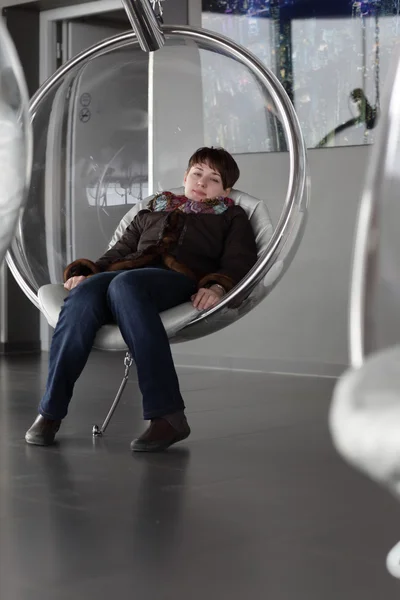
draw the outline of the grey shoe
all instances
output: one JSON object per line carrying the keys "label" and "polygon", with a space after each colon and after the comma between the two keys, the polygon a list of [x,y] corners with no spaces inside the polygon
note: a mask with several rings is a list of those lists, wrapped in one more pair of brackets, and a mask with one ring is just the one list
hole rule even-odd
{"label": "grey shoe", "polygon": [[25,441],[29,444],[44,446],[54,444],[55,436],[61,425],[61,420],[51,420],[39,415],[38,416],[30,428],[26,433],[25,437]]}

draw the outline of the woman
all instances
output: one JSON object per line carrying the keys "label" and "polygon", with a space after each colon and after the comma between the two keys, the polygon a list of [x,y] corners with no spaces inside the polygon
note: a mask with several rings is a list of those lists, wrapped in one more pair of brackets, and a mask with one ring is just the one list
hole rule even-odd
{"label": "woman", "polygon": [[229,198],[229,193],[239,177],[239,169],[233,157],[223,149],[203,147],[196,151],[190,159],[184,176],[185,194],[181,197],[165,191],[151,199],[146,209],[139,212],[119,241],[98,260],[79,259],[70,264],[64,271],[65,288],[71,291],[64,303],[52,340],[46,391],[39,405],[39,415],[25,436],[27,444],[48,445],[53,443],[62,420],[66,416],[74,385],[85,365],[98,330],[105,323],[116,322],[136,364],[139,384],[142,393],[144,419],[151,421],[148,429],[130,445],[133,451],[160,451],[189,436],[190,431],[168,340],[159,313],[189,300],[200,311],[213,306],[244,277],[257,260],[257,250],[252,228],[244,210]]}

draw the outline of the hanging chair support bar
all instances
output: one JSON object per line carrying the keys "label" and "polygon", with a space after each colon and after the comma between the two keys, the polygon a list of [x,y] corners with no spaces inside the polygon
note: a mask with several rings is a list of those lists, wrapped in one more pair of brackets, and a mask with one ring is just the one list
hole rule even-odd
{"label": "hanging chair support bar", "polygon": [[150,52],[155,51],[164,46],[165,41],[164,34],[161,28],[151,4],[150,0],[121,0],[127,15],[139,42],[141,49],[146,52]]}
{"label": "hanging chair support bar", "polygon": [[100,429],[97,425],[93,425],[92,430],[93,436],[102,436],[106,430],[109,423],[117,407],[128,380],[130,370],[133,360],[129,352],[127,351],[124,359],[125,373],[115,398],[105,419]]}

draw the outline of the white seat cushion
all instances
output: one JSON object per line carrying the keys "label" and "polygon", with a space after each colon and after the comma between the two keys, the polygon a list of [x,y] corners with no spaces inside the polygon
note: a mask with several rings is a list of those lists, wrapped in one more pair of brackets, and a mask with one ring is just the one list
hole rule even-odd
{"label": "white seat cushion", "polygon": [[[255,233],[258,254],[259,258],[266,249],[273,232],[273,226],[266,206],[262,201],[238,190],[232,190],[229,196],[245,210]],[[48,322],[52,327],[56,326],[62,305],[68,294],[62,284],[48,284],[41,287],[38,292],[39,305]],[[188,302],[161,313],[161,318],[169,338],[175,337],[176,333],[190,323],[200,313]],[[110,324],[102,327],[97,334],[94,344],[95,348],[105,350],[128,350],[126,345],[117,326]],[[130,209],[120,222],[107,248],[111,248],[121,237],[126,229],[138,212],[146,207],[152,195]],[[184,194],[184,187],[171,189],[170,191],[177,194]]]}

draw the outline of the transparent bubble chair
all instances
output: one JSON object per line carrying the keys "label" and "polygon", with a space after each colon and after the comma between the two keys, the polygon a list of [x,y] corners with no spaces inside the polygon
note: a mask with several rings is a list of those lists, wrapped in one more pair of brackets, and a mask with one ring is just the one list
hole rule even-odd
{"label": "transparent bubble chair", "polygon": [[3,260],[12,238],[22,209],[26,200],[31,171],[32,151],[32,130],[30,122],[28,108],[29,104],[26,86],[21,66],[14,46],[4,25],[0,22],[0,166],[0,265]]}
{"label": "transparent bubble chair", "polygon": [[[372,151],[366,184],[360,204],[357,224],[351,284],[349,326],[350,357],[351,367],[340,379],[335,389],[330,412],[330,427],[336,448],[347,461],[390,490],[400,499],[400,237],[398,233],[400,218],[400,52],[393,59],[379,126],[379,135]],[[396,577],[400,578],[400,542],[387,556],[387,569]]]}
{"label": "transparent bubble chair", "polygon": [[[305,146],[296,115],[289,99],[276,77],[251,54],[227,38],[199,29],[157,25],[157,42],[152,45],[135,22],[140,35],[130,32],[107,39],[77,56],[61,68],[45,83],[32,100],[30,109],[34,133],[34,162],[31,187],[26,210],[19,223],[18,234],[8,254],[8,263],[21,288],[54,328],[67,291],[61,283],[65,266],[78,257],[97,258],[120,237],[127,226],[155,192],[174,188],[181,183],[188,159],[195,149],[205,145],[222,145],[233,154],[239,154],[255,143],[263,160],[268,161],[268,150],[286,149],[288,158],[288,184],[280,217],[274,229],[264,199],[234,189],[230,195],[247,213],[255,232],[259,259],[247,276],[213,308],[200,313],[188,302],[160,314],[171,343],[191,340],[217,331],[240,319],[262,301],[278,282],[290,264],[303,234],[308,206],[308,178]],[[128,350],[116,325],[105,325],[98,333],[93,347],[104,350]],[[132,360],[129,353],[125,356],[125,375],[109,413],[101,427],[94,426],[93,433],[97,435],[104,432],[124,388]]]}

